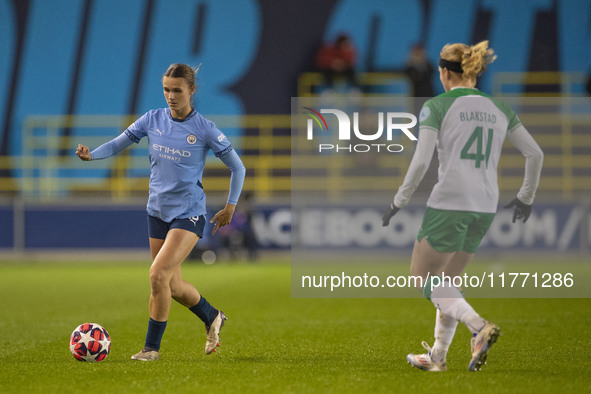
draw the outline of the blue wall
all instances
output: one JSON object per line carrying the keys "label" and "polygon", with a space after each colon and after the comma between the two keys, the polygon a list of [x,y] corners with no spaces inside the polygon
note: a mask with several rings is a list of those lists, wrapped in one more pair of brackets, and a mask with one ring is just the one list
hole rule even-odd
{"label": "blue wall", "polygon": [[[296,80],[299,73],[312,69],[312,59],[320,44],[341,32],[349,32],[359,50],[359,70],[394,70],[403,67],[410,46],[419,40],[424,43],[431,59],[435,61],[442,45],[452,42],[475,42],[488,37],[499,56],[491,71],[561,70],[566,71],[588,71],[591,67],[591,2],[587,0],[324,0],[297,0],[290,1],[256,0],[0,0],[0,155],[19,154],[21,144],[20,131],[24,117],[33,114],[140,114],[151,108],[165,106],[160,87],[160,77],[170,63],[182,62],[194,65],[201,64],[198,109],[205,114],[289,113],[290,97],[296,95]],[[489,72],[480,85],[485,91],[491,87]]]}

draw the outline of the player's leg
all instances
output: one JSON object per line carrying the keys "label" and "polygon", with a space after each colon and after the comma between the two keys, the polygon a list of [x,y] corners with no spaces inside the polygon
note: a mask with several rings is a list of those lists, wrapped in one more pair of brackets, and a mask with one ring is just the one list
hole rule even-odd
{"label": "player's leg", "polygon": [[436,320],[434,330],[434,335],[435,341],[431,353],[432,360],[435,362],[445,362],[448,351],[454,337],[458,323],[458,320],[450,316],[446,315],[438,308],[436,311]]}
{"label": "player's leg", "polygon": [[442,268],[442,272],[451,277],[460,276],[463,274],[464,270],[469,263],[474,257],[474,253],[469,253],[462,251],[454,252],[452,257]]}
{"label": "player's leg", "polygon": [[170,281],[171,295],[174,300],[185,307],[189,308],[198,303],[201,297],[201,296],[197,289],[190,283],[182,279],[182,265],[176,268]]}
{"label": "player's leg", "polygon": [[208,354],[212,353],[219,344],[219,334],[226,318],[224,312],[213,307],[198,291],[192,284],[182,279],[182,275],[181,266],[179,266],[173,275],[171,282],[171,290],[172,298],[180,304],[185,306],[198,317],[205,325],[207,336],[205,351]]}
{"label": "player's leg", "polygon": [[[198,291],[193,285],[182,278],[182,271],[180,263],[174,271],[170,280],[171,295],[173,299],[186,307],[204,322],[207,334],[205,349],[206,354],[212,353],[219,344],[219,334],[226,318],[224,312],[213,307]],[[177,219],[171,223],[171,232],[174,229],[180,229],[195,233],[198,239],[202,237],[206,220],[204,215],[185,219]]]}
{"label": "player's leg", "polygon": [[170,285],[173,275],[192,250],[198,239],[197,235],[192,232],[180,229],[171,229],[168,233],[164,243],[153,262],[150,271],[150,283],[151,287],[150,304],[150,317],[155,320],[160,321],[165,321],[168,317],[172,297]]}
{"label": "player's leg", "polygon": [[[456,273],[460,266],[469,262],[488,226],[480,228],[478,233],[473,232],[473,225],[481,217],[477,214],[470,212],[442,210],[433,209],[428,207],[425,212],[414,249],[411,264],[411,274],[423,276],[423,293],[443,314],[465,323],[472,332],[477,332],[484,326],[484,321],[463,298],[462,293],[452,284],[453,278],[444,269],[449,268]],[[488,219],[492,222],[492,216],[484,215]]]}
{"label": "player's leg", "polygon": [[419,241],[415,241],[411,258],[410,272],[412,276],[419,276],[423,279],[422,283],[418,281],[415,283],[422,288],[419,289],[422,290],[427,280],[432,277],[440,275],[443,269],[454,256],[454,252],[443,253],[435,250],[429,245],[426,238],[423,238]]}
{"label": "player's leg", "polygon": [[[159,360],[158,348],[150,347],[150,343],[160,343],[160,339],[157,337],[162,337],[166,324],[162,324],[161,322],[156,322],[149,318],[149,322],[144,349],[131,357],[134,360],[146,361]],[[164,244],[167,232],[168,232],[168,223],[165,222],[157,218],[148,215],[149,241],[150,251],[153,262]]]}
{"label": "player's leg", "polygon": [[[454,337],[458,323],[458,320],[450,316],[446,315],[438,308],[436,311],[436,320],[434,332],[435,341],[431,353],[432,360],[435,362],[445,361],[447,353]],[[469,254],[465,252],[461,251],[455,253],[448,263],[442,268],[442,272],[451,277],[459,276],[472,258],[474,254]]]}
{"label": "player's leg", "polygon": [[[445,314],[463,322],[469,328],[471,332],[476,333],[482,329],[485,323],[484,319],[479,316],[463,297],[462,293],[452,283],[453,278],[446,273],[443,278],[435,275],[430,277],[426,282],[423,289],[424,295],[439,309]],[[420,256],[435,256],[440,253],[434,249],[426,242],[419,242]],[[448,266],[452,259],[453,255],[448,258],[447,253],[442,253],[441,261],[446,260],[442,267]],[[420,261],[416,265],[422,265]],[[439,274],[443,271],[438,271]]]}
{"label": "player's leg", "polygon": [[[215,351],[216,347],[220,346],[220,331],[227,319],[224,312],[215,308],[201,295],[198,297],[185,298],[181,301],[175,298],[179,302],[186,306],[204,323],[207,335],[205,347],[205,353],[210,354]],[[187,282],[183,281],[182,282],[187,288],[192,285]]]}
{"label": "player's leg", "polygon": [[[494,324],[483,319],[485,323],[484,327],[474,334],[474,336],[471,340],[471,347],[472,357],[468,367],[470,371],[480,370],[483,364],[485,364],[490,347],[495,343],[500,335],[500,328]],[[492,222],[494,218],[494,214],[475,214],[476,218],[469,228],[466,237],[464,245],[463,252],[458,254],[459,256],[458,260],[454,263],[460,266],[464,263],[463,258],[470,260],[476,251]]]}
{"label": "player's leg", "polygon": [[176,301],[185,306],[198,317],[205,325],[207,336],[205,351],[208,354],[212,353],[219,344],[219,337],[220,331],[223,326],[226,319],[224,312],[213,307],[198,291],[192,284],[182,279],[181,267],[179,266],[173,275],[171,282],[172,298]]}
{"label": "player's leg", "polygon": [[154,261],[158,253],[162,247],[164,243],[165,239],[155,238],[149,237],[149,242],[150,250],[152,258],[152,262]]}
{"label": "player's leg", "polygon": [[206,327],[210,326],[218,315],[219,311],[210,305],[208,301],[204,298],[192,284],[182,279],[182,274],[181,267],[178,268],[173,275],[171,283],[172,298],[182,305],[188,308],[203,321]]}
{"label": "player's leg", "polygon": [[[470,262],[484,235],[492,222],[494,214],[463,213],[456,216],[455,220],[453,214],[449,214],[449,220],[453,225],[454,229],[461,232],[465,229],[460,245],[450,244],[458,250],[454,255],[443,267],[448,270],[443,278],[436,283],[435,277],[424,287],[424,293],[443,314],[464,323],[474,336],[472,343],[472,359],[468,366],[470,371],[479,370],[486,359],[488,350],[497,339],[500,333],[498,327],[482,318],[464,298],[459,289],[454,286],[453,277],[461,274],[466,265]],[[423,248],[434,248],[430,245],[423,244]],[[428,253],[439,253],[435,250]],[[438,348],[437,354],[441,353]]]}
{"label": "player's leg", "polygon": [[[431,287],[438,275],[444,272],[446,277],[453,277],[448,275],[448,271],[443,271],[443,267],[460,266],[457,254],[441,253],[434,249],[423,239],[415,245],[416,254],[413,258],[414,267],[413,274],[423,276],[428,272],[432,275],[425,285],[424,294],[430,299],[437,309],[434,333],[435,341],[432,349],[424,341],[423,346],[428,350],[428,354],[408,354],[407,359],[412,366],[429,371],[443,371],[447,370],[446,361],[446,355],[455,333],[459,321],[464,322],[473,333],[483,328],[486,323],[463,298],[460,292],[448,280]],[[439,268],[432,262],[439,261],[445,262]],[[472,256],[460,256],[470,258]]]}
{"label": "player's leg", "polygon": [[150,238],[150,245],[153,261],[150,271],[150,279],[151,291],[149,303],[149,321],[144,350],[133,356],[132,359],[146,361],[158,359],[161,340],[166,327],[171,301],[171,295],[170,282],[175,271],[182,263],[193,248],[198,238],[196,234],[189,231],[178,229],[172,229],[166,235],[166,240]]}
{"label": "player's leg", "polygon": [[[458,320],[463,322],[475,335],[487,327],[487,322],[479,316],[463,297],[460,291],[452,284],[452,278],[460,274],[471,259],[492,218],[488,216],[475,236],[469,232],[472,224],[478,221],[479,216],[464,212],[435,210],[427,208],[413,253],[411,265],[411,274],[425,278],[423,293],[438,309],[435,332],[437,346],[433,349],[429,348],[429,355],[409,355],[408,360],[413,366],[432,371],[444,370],[445,360],[445,355],[453,337]],[[474,369],[471,361],[470,370]]]}
{"label": "player's leg", "polygon": [[[432,349],[424,340],[421,345],[427,350],[427,354],[407,354],[407,361],[414,367],[428,371],[447,371],[446,359],[445,356],[453,338],[457,324],[457,320],[450,318],[437,309],[436,313],[435,336],[435,344]],[[420,276],[423,280],[421,284],[421,291],[431,277],[440,275],[444,268],[453,258],[454,252],[441,253],[429,246],[427,239],[423,237],[420,241],[416,241],[412,252],[410,272],[414,276]],[[449,342],[447,348],[441,345]]]}

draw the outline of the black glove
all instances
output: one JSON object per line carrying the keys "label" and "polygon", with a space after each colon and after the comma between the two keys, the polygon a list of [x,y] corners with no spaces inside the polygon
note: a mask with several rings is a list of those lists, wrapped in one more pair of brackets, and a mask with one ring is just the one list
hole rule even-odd
{"label": "black glove", "polygon": [[532,205],[525,204],[517,198],[515,198],[508,204],[503,208],[508,208],[515,207],[514,209],[512,221],[514,223],[518,220],[523,219],[524,224],[527,221],[531,213]]}
{"label": "black glove", "polygon": [[383,224],[384,227],[389,225],[390,219],[398,212],[400,208],[396,207],[393,203],[391,203],[384,213],[382,218]]}

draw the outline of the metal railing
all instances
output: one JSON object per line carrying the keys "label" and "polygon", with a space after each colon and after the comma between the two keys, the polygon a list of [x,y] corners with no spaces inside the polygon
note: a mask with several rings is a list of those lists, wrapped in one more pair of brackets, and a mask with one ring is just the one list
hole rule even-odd
{"label": "metal railing", "polygon": [[[0,157],[0,195],[19,196],[35,199],[57,199],[74,196],[106,196],[116,200],[125,200],[135,196],[146,196],[149,172],[148,147],[146,140],[111,159],[82,163],[73,153],[78,142],[95,147],[121,133],[137,116],[111,115],[58,115],[53,116],[30,116],[24,121],[22,129],[22,150],[20,155]],[[581,195],[588,196],[591,189],[591,98],[575,97],[555,97],[537,98],[533,104],[528,97],[516,96],[511,102],[523,123],[533,135],[544,151],[545,158],[539,193],[555,195],[568,199]],[[291,115],[220,115],[208,117],[229,136],[248,170],[244,190],[255,192],[262,201],[280,196],[288,197],[292,186]],[[304,166],[311,175],[309,179],[298,177],[294,182],[300,182],[312,191],[330,190],[333,195],[353,190],[363,191],[382,186],[385,182],[393,187],[401,184],[411,155],[398,155],[395,160],[382,157],[376,157],[374,165],[381,169],[375,176],[356,176],[353,170],[358,162],[336,158],[328,164],[323,157],[312,155],[298,158],[298,167]],[[523,177],[524,157],[507,142],[499,166],[499,184],[501,192],[514,192],[520,187]],[[229,172],[221,162],[211,155],[204,174],[204,184],[209,194],[226,194],[229,186]],[[556,73],[534,73],[525,79],[534,83],[560,83],[564,91],[575,91],[574,85],[583,82],[582,75],[567,75]],[[299,84],[300,94],[311,93],[321,75],[313,73],[302,76]],[[511,75],[499,74],[495,76],[496,91],[503,92],[503,84],[524,80],[524,76],[517,73]],[[384,83],[384,78],[401,78],[399,74],[363,76],[366,81]],[[330,185],[321,180],[330,178]]]}
{"label": "metal railing", "polygon": [[[0,158],[0,193],[14,193],[30,198],[53,199],[74,195],[106,195],[119,200],[126,199],[136,195],[145,195],[148,187],[149,167],[147,141],[143,140],[139,144],[128,149],[111,159],[83,163],[73,154],[78,143],[95,147],[115,137],[136,118],[135,116],[99,115],[60,115],[54,116],[31,116],[26,119],[23,126],[22,155]],[[230,139],[235,147],[241,152],[241,157],[247,169],[248,176],[243,189],[255,191],[260,198],[265,199],[277,193],[290,193],[290,115],[236,116],[209,116],[221,130],[230,133],[235,132],[236,136]],[[211,156],[208,160],[204,176],[208,192],[227,192],[229,184],[229,173],[222,162]],[[67,129],[70,135],[64,135]]]}
{"label": "metal railing", "polygon": [[587,75],[581,72],[567,72],[542,71],[538,72],[498,72],[493,74],[491,87],[493,96],[550,97],[564,96],[567,97],[584,95]]}
{"label": "metal railing", "polygon": [[[358,74],[358,83],[362,86],[364,92],[373,96],[390,96],[394,95],[401,96],[412,96],[411,84],[407,76],[401,72],[366,72]],[[308,97],[316,95],[320,89],[324,86],[325,82],[322,74],[318,72],[308,72],[300,75],[298,79],[298,97]]]}

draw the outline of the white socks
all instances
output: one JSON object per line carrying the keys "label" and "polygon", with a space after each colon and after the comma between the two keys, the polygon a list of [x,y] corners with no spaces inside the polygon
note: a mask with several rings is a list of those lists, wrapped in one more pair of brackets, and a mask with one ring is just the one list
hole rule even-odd
{"label": "white socks", "polygon": [[440,362],[445,360],[449,348],[451,344],[459,321],[442,313],[440,309],[436,309],[436,320],[434,333],[435,341],[431,353],[431,359],[435,362]]}
{"label": "white socks", "polygon": [[[464,323],[474,335],[478,332],[485,326],[486,321],[478,315],[467,301],[463,297],[459,290],[447,281],[445,281],[439,285],[432,288],[430,300],[436,308],[440,309],[443,314],[460,321]],[[429,281],[426,286],[430,286],[431,282]]]}

